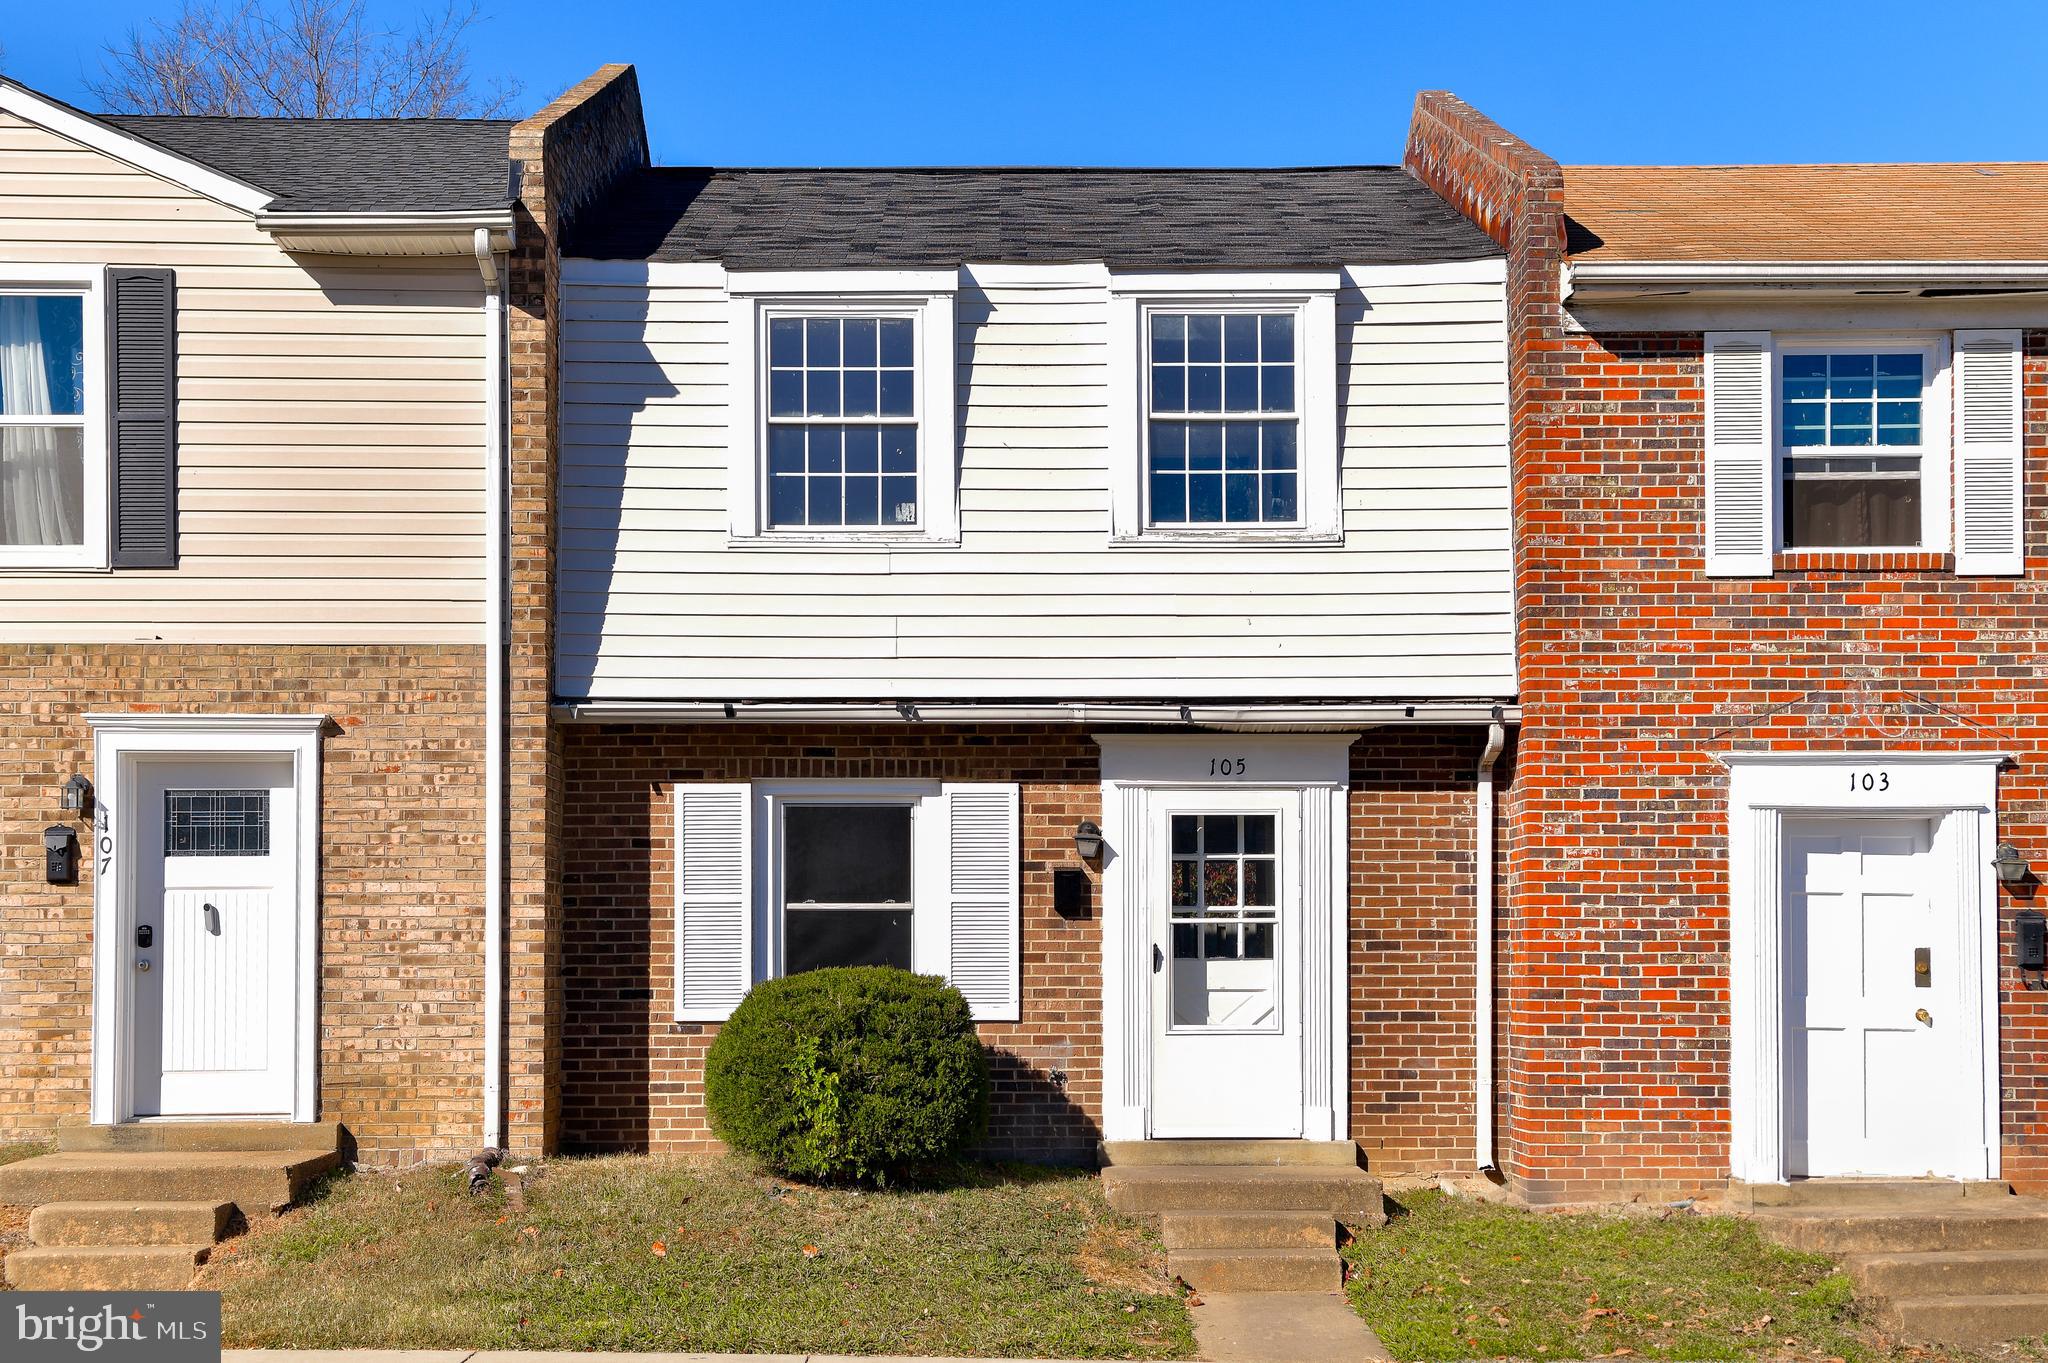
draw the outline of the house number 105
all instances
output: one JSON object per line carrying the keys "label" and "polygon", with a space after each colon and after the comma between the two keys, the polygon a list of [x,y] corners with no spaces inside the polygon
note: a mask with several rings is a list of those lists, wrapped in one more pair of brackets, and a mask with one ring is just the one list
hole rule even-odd
{"label": "house number 105", "polygon": [[1878,792],[1889,791],[1889,772],[1866,772],[1849,772],[1850,791],[1855,792]]}
{"label": "house number 105", "polygon": [[1243,757],[1212,757],[1209,775],[1214,776],[1243,776],[1247,770],[1247,760]]}

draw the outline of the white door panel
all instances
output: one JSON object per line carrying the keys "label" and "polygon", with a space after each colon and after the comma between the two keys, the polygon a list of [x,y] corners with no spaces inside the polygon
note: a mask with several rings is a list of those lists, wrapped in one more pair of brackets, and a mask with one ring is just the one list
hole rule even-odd
{"label": "white door panel", "polygon": [[1926,819],[1788,820],[1784,839],[1784,897],[1787,929],[1788,1173],[1798,1175],[1962,1175],[1969,1129],[1956,1079],[1966,1058],[1960,1041],[1978,1019],[1963,1016],[1959,1000],[1954,890],[1936,872],[1935,823]]}
{"label": "white door panel", "polygon": [[232,761],[153,761],[142,764],[130,818],[137,854],[134,1104],[136,1116],[278,1115],[292,1108],[292,1046],[296,919],[296,815],[291,762],[272,759]]}
{"label": "white door panel", "polygon": [[1300,791],[1293,790],[1152,791],[1146,823],[1146,909],[1152,925],[1154,979],[1150,1134],[1159,1137],[1292,1137],[1303,1135],[1303,1031],[1301,1007],[1300,878],[1303,873]]}

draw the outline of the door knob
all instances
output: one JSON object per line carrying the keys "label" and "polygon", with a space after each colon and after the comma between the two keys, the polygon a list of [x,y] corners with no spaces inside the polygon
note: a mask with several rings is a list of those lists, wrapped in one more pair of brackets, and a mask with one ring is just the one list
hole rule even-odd
{"label": "door knob", "polygon": [[1916,1009],[1914,1016],[1916,1020],[1924,1025],[1931,1025],[1932,1018],[1929,1011],[1925,1007]]}

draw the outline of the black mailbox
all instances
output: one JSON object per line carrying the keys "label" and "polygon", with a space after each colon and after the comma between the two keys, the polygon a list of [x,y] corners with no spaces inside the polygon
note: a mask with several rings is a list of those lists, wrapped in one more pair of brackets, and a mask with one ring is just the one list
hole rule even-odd
{"label": "black mailbox", "polygon": [[1057,868],[1054,872],[1054,909],[1061,917],[1072,920],[1088,917],[1091,908],[1092,888],[1087,872],[1079,868]]}
{"label": "black mailbox", "polygon": [[2024,910],[2016,914],[2014,920],[2017,967],[2023,971],[2040,971],[2048,967],[2048,918],[2038,911]]}
{"label": "black mailbox", "polygon": [[71,884],[77,881],[79,848],[75,831],[69,825],[53,825],[46,828],[44,833],[45,867],[46,882],[52,884]]}

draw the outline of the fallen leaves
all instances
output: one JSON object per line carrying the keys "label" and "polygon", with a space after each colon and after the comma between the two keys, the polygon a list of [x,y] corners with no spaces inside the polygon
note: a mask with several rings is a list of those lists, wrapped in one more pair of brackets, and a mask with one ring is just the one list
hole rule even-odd
{"label": "fallen leaves", "polygon": [[650,1247],[650,1252],[653,1256],[666,1258],[667,1254],[667,1247],[663,1241],[657,1240],[652,1243]]}

